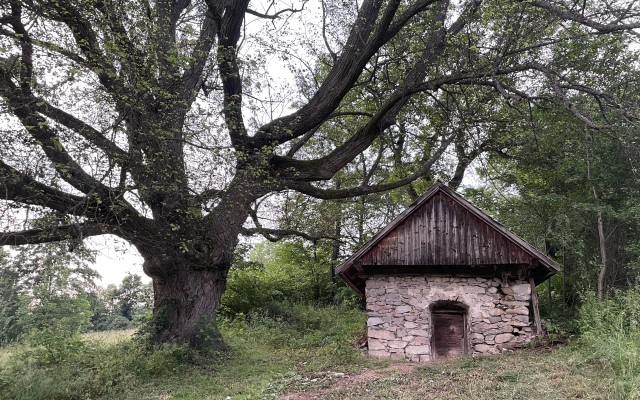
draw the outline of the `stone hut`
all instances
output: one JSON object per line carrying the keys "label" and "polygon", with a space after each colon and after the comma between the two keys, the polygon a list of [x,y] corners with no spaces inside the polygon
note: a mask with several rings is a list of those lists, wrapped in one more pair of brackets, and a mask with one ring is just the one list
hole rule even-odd
{"label": "stone hut", "polygon": [[439,181],[361,248],[335,269],[335,273],[366,300],[367,314],[368,354],[374,357],[400,359],[423,362],[468,354],[489,354],[523,345],[542,332],[535,287],[561,269],[555,262],[517,236]]}

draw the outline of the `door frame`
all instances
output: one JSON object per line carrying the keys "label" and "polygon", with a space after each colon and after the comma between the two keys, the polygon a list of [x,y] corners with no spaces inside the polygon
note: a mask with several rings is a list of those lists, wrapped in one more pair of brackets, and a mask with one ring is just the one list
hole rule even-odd
{"label": "door frame", "polygon": [[462,315],[463,335],[463,355],[469,354],[468,347],[468,330],[467,323],[468,307],[462,303],[450,301],[436,301],[430,306],[431,328],[431,338],[432,360],[447,359],[447,357],[438,357],[438,354],[436,350],[435,342],[436,334],[434,320],[434,314]]}

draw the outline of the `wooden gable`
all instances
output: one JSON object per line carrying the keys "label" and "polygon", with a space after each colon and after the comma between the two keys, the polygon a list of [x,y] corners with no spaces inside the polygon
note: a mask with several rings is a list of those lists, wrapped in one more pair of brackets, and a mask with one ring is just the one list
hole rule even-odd
{"label": "wooden gable", "polygon": [[559,266],[545,255],[527,243],[443,184],[438,182],[360,249],[336,268],[335,272],[358,292],[363,293],[366,276],[373,273],[417,273],[421,272],[486,276],[500,276],[503,272],[531,276],[538,284],[559,271]]}

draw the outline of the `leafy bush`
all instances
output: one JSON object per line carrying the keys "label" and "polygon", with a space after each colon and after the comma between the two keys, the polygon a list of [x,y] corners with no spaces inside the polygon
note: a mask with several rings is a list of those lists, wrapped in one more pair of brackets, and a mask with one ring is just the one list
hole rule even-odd
{"label": "leafy bush", "polygon": [[102,331],[121,330],[130,329],[134,327],[134,322],[130,320],[124,316],[115,314],[108,314],[96,322],[94,330],[98,331]]}
{"label": "leafy bush", "polygon": [[578,325],[581,333],[580,344],[590,359],[605,368],[612,370],[617,377],[616,389],[616,398],[635,399],[640,399],[640,285],[625,291],[616,292],[614,296],[603,301],[598,301],[593,294],[585,295],[578,319]]}
{"label": "leafy bush", "polygon": [[239,256],[230,272],[226,290],[222,299],[220,314],[227,317],[234,317],[238,315],[246,315],[256,311],[262,313],[267,312],[276,303],[303,303],[319,305],[342,304],[357,305],[358,299],[344,284],[331,282],[330,277],[329,249],[321,246],[313,246],[301,241],[290,241],[275,243],[260,243],[245,259]]}

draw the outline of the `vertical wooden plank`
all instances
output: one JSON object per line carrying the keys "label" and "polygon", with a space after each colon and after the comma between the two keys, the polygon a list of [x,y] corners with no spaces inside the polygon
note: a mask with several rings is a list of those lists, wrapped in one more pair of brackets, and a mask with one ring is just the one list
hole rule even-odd
{"label": "vertical wooden plank", "polygon": [[[516,246],[511,240],[507,240],[507,246],[505,246],[505,251],[509,252],[508,253],[507,258],[508,258],[508,262],[514,264],[518,263],[517,251],[515,251]],[[527,261],[525,262],[528,262],[528,258]]]}
{"label": "vertical wooden plank", "polygon": [[471,219],[469,228],[470,238],[470,248],[471,262],[474,266],[478,264],[477,251],[478,237],[477,226],[475,218]]}
{"label": "vertical wooden plank", "polygon": [[466,213],[466,210],[460,207],[460,232],[459,236],[461,253],[460,258],[461,264],[469,264],[468,255],[468,232],[467,228],[468,224]]}
{"label": "vertical wooden plank", "polygon": [[437,239],[438,246],[436,249],[436,254],[438,258],[436,264],[441,265],[443,264],[444,253],[445,247],[444,240],[445,242],[445,232],[444,225],[445,221],[444,214],[444,207],[442,203],[442,194],[438,193],[438,218],[437,229],[436,231],[438,236]]}
{"label": "vertical wooden plank", "polygon": [[471,265],[471,256],[470,251],[471,251],[470,247],[471,243],[471,234],[469,231],[469,216],[467,210],[463,210],[461,215],[464,215],[464,225],[462,229],[462,233],[464,237],[464,261],[466,265]]}
{"label": "vertical wooden plank", "polygon": [[450,202],[450,210],[451,222],[452,226],[450,239],[452,244],[452,264],[456,266],[459,262],[459,245],[458,232],[457,223],[458,225],[457,216],[455,210],[455,202]]}
{"label": "vertical wooden plank", "polygon": [[531,289],[531,302],[533,310],[534,315],[534,319],[536,331],[536,335],[542,335],[542,329],[539,311],[538,300],[534,279],[530,276],[529,282]]}
{"label": "vertical wooden plank", "polygon": [[494,263],[496,264],[500,264],[504,262],[501,260],[502,254],[503,242],[501,233],[494,231]]}
{"label": "vertical wooden plank", "polygon": [[399,255],[398,253],[400,236],[398,230],[399,229],[394,229],[395,232],[392,250],[391,258],[391,262],[394,264],[398,264],[398,259]]}
{"label": "vertical wooden plank", "polygon": [[474,228],[475,224],[475,221],[472,216],[469,220],[468,232],[469,240],[468,246],[469,250],[469,264],[472,265],[476,265],[476,261],[474,253],[475,252],[474,247],[474,240],[475,232]]}
{"label": "vertical wooden plank", "polygon": [[453,223],[453,228],[451,229],[453,241],[453,261],[455,265],[460,264],[461,249],[460,246],[460,216],[457,210],[458,205],[455,201],[451,201],[451,212]]}
{"label": "vertical wooden plank", "polygon": [[444,265],[448,264],[449,250],[449,242],[448,219],[448,209],[447,198],[442,194],[440,203],[441,209],[441,227],[442,231],[441,238],[441,264]]}
{"label": "vertical wooden plank", "polygon": [[476,221],[476,230],[477,234],[476,238],[476,242],[477,250],[476,248],[477,262],[478,264],[482,264],[483,259],[482,256],[483,248],[484,240],[483,242],[484,232],[483,234],[484,225],[482,221]]}
{"label": "vertical wooden plank", "polygon": [[430,224],[431,224],[430,236],[431,256],[431,263],[429,264],[436,265],[437,263],[437,237],[438,237],[437,233],[438,215],[437,216],[438,208],[437,195],[433,197],[432,210],[432,216]]}
{"label": "vertical wooden plank", "polygon": [[448,209],[449,211],[448,203],[448,199],[446,196],[442,196],[442,203],[441,201],[443,218],[442,224],[443,232],[443,241],[442,264],[449,264],[450,251],[449,222]]}
{"label": "vertical wooden plank", "polygon": [[406,243],[408,239],[406,235],[406,221],[399,227],[398,238],[398,247],[397,264],[405,264],[407,259],[408,255],[406,251]]}
{"label": "vertical wooden plank", "polygon": [[508,245],[509,247],[509,241],[506,239],[501,235],[500,236],[499,253],[500,261],[501,263],[506,264],[510,263]]}
{"label": "vertical wooden plank", "polygon": [[413,265],[414,249],[413,243],[415,236],[414,230],[415,214],[406,222],[405,231],[405,247],[407,255],[406,256],[406,261],[407,265]]}
{"label": "vertical wooden plank", "polygon": [[416,249],[415,245],[417,234],[416,230],[417,222],[420,210],[411,218],[411,222],[407,229],[410,236],[408,244],[410,255],[409,261],[410,265],[415,265]]}
{"label": "vertical wooden plank", "polygon": [[420,216],[420,222],[418,226],[419,231],[420,253],[418,264],[424,265],[428,264],[427,259],[427,243],[426,239],[427,233],[427,219],[429,214],[429,210],[428,208],[429,204],[425,204],[422,208],[422,213]]}
{"label": "vertical wooden plank", "polygon": [[446,265],[447,249],[447,227],[446,204],[446,200],[442,194],[439,197],[439,207],[440,222],[439,226],[440,240],[439,239],[440,247],[440,265]]}
{"label": "vertical wooden plank", "polygon": [[415,243],[416,249],[415,247],[414,265],[422,264],[421,260],[422,260],[422,231],[421,227],[423,223],[425,210],[423,206],[420,210],[420,214],[416,220],[415,229],[415,234],[416,238]]}
{"label": "vertical wooden plank", "polygon": [[403,229],[404,241],[402,248],[404,253],[404,261],[405,265],[410,265],[412,256],[412,244],[411,246],[413,236],[412,229],[411,230],[413,217],[412,215],[403,225]]}
{"label": "vertical wooden plank", "polygon": [[445,249],[445,261],[444,263],[448,265],[453,264],[452,260],[453,258],[453,244],[452,225],[453,227],[451,209],[452,207],[451,200],[448,196],[446,197],[443,196],[444,203],[445,209],[444,208],[445,218],[445,230],[446,228],[445,237],[446,244]]}
{"label": "vertical wooden plank", "polygon": [[424,264],[423,259],[423,255],[424,251],[422,243],[423,243],[424,227],[424,221],[425,207],[423,206],[420,211],[419,217],[416,220],[416,227],[415,225],[416,233],[416,244],[415,265]]}
{"label": "vertical wooden plank", "polygon": [[427,250],[426,255],[427,265],[434,265],[433,256],[433,241],[432,228],[434,215],[434,200],[433,198],[429,201],[427,214],[428,220],[427,218],[426,239],[426,246]]}
{"label": "vertical wooden plank", "polygon": [[482,222],[483,228],[483,234],[484,238],[483,243],[483,264],[489,264],[491,263],[490,256],[490,228],[487,223]]}
{"label": "vertical wooden plank", "polygon": [[437,263],[437,241],[438,237],[437,233],[438,225],[438,195],[436,194],[433,198],[432,211],[431,230],[430,235],[431,253],[432,260],[431,264],[436,265]]}
{"label": "vertical wooden plank", "polygon": [[496,244],[497,237],[497,233],[493,228],[488,226],[490,242],[489,245],[490,246],[488,250],[489,250],[490,259],[489,263],[493,264],[497,264],[498,263],[496,255],[497,249],[497,242]]}
{"label": "vertical wooden plank", "polygon": [[458,240],[459,246],[458,244],[459,254],[458,258],[460,266],[466,264],[465,257],[466,247],[465,243],[464,230],[464,222],[465,224],[463,209],[456,205],[458,226],[457,234]]}
{"label": "vertical wooden plank", "polygon": [[389,242],[389,238],[387,237],[382,241],[381,252],[382,257],[381,264],[387,264],[388,262]]}

